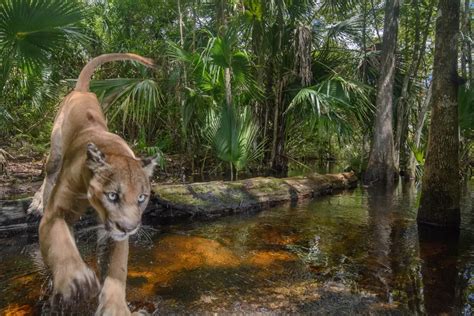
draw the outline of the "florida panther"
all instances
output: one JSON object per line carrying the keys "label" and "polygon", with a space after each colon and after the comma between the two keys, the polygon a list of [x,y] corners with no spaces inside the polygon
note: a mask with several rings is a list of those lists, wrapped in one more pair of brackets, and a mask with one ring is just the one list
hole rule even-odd
{"label": "florida panther", "polygon": [[[39,237],[42,256],[53,275],[53,295],[67,301],[80,296],[88,297],[95,296],[100,292],[97,314],[116,315],[130,315],[125,296],[128,254],[128,237],[138,230],[141,220],[141,216],[148,202],[150,193],[150,178],[158,158],[138,159],[124,140],[120,137],[108,131],[105,118],[96,95],[89,91],[89,82],[96,67],[106,62],[121,60],[134,60],[153,68],[152,60],[133,54],[105,54],[92,59],[82,70],[74,90],[64,98],[54,122],[51,138],[51,148],[46,164],[46,176],[40,189],[35,195],[28,211],[43,213],[39,229]],[[107,276],[101,288],[95,273],[85,264],[76,246],[70,225],[82,215],[89,206],[93,207],[113,242]]]}

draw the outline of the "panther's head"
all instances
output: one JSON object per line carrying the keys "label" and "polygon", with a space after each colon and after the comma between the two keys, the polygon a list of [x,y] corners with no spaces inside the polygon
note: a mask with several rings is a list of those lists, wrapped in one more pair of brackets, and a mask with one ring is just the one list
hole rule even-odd
{"label": "panther's head", "polygon": [[111,154],[105,155],[99,150],[95,144],[89,143],[87,147],[87,167],[91,170],[93,175],[89,185],[87,196],[90,203],[98,213],[99,217],[103,223],[106,230],[114,240],[122,240],[137,232],[141,221],[142,214],[149,200],[150,194],[150,178],[157,163],[158,156],[141,160],[118,154]]}

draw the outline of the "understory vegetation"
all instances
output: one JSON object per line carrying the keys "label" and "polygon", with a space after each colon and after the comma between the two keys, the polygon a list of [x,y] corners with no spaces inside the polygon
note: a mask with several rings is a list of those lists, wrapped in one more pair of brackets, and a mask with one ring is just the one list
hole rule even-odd
{"label": "understory vegetation", "polygon": [[[289,165],[306,169],[316,161],[337,161],[342,169],[362,172],[367,164],[374,132],[377,86],[380,73],[385,1],[377,0],[176,0],[106,0],[88,1],[58,0],[7,0],[0,3],[0,145],[4,148],[22,148],[35,152],[46,153],[52,123],[60,101],[71,89],[80,71],[88,60],[103,53],[132,52],[155,59],[156,69],[150,70],[137,64],[109,63],[96,72],[91,88],[102,101],[111,130],[122,136],[141,154],[150,155],[159,151],[190,173],[224,173],[234,179],[240,173],[287,173]],[[405,0],[400,8],[393,95],[393,135],[396,171],[421,175],[430,121],[429,97],[433,68],[437,0]],[[467,0],[463,0],[459,60],[459,108],[461,173],[468,173],[473,160],[474,118],[474,95],[472,85],[472,7]]]}

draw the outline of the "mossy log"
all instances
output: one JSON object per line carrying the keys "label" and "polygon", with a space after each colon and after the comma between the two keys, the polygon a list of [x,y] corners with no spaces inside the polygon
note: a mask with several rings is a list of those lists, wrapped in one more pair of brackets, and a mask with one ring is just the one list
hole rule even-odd
{"label": "mossy log", "polygon": [[177,217],[209,217],[220,216],[231,213],[238,213],[250,210],[256,210],[275,205],[280,203],[300,200],[330,193],[336,190],[341,190],[355,187],[358,180],[354,173],[340,173],[323,175],[317,174],[305,176],[286,178],[258,177],[234,182],[218,181],[173,185],[157,185],[153,187],[154,197],[150,206],[150,215],[155,215],[162,218]]}
{"label": "mossy log", "polygon": [[[338,174],[321,175],[315,174],[310,176],[285,178],[281,179],[268,177],[261,177],[232,182],[218,181],[199,183],[171,185],[158,184],[153,187],[154,194],[144,214],[144,222],[153,224],[154,220],[158,220],[158,224],[171,220],[176,220],[193,217],[210,218],[223,215],[257,210],[285,202],[296,201],[345,189],[355,187],[357,183],[357,177],[352,173],[342,173]],[[37,232],[39,217],[32,217],[27,215],[26,210],[32,198],[26,198],[18,200],[0,200],[0,237],[9,236],[18,232],[26,231]],[[94,212],[92,211],[75,226],[80,227],[87,226],[94,222]]]}

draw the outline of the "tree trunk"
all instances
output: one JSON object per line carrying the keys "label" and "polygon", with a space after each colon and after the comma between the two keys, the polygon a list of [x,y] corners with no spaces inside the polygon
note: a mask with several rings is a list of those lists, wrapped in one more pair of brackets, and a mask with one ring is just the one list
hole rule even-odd
{"label": "tree trunk", "polygon": [[288,160],[284,153],[285,153],[286,129],[286,120],[284,112],[284,90],[286,86],[286,79],[282,78],[278,83],[277,91],[275,92],[276,96],[275,101],[275,108],[273,124],[273,138],[271,159],[272,163],[271,168],[273,173],[279,175],[286,175],[288,168]]}
{"label": "tree trunk", "polygon": [[376,118],[373,142],[368,164],[367,170],[364,176],[364,182],[369,183],[379,181],[382,183],[392,183],[396,172],[393,155],[394,153],[392,120],[393,94],[393,90],[395,71],[395,52],[397,43],[398,23],[400,4],[400,0],[387,0],[385,10],[385,17],[382,54],[381,59],[381,71],[378,84],[376,103],[377,107]]}
{"label": "tree trunk", "polygon": [[367,52],[367,0],[364,0],[362,6],[363,16],[362,37],[362,46],[364,57],[363,56],[362,71],[362,79],[365,84],[366,82],[366,72],[367,66],[366,68]]}
{"label": "tree trunk", "polygon": [[463,78],[467,79],[467,85],[470,86],[470,80],[473,80],[472,73],[473,72],[472,65],[473,67],[472,60],[472,47],[470,39],[471,39],[471,23],[470,4],[470,0],[465,0],[464,5],[464,11],[462,24],[463,42],[462,51],[461,64],[462,74]]}
{"label": "tree trunk", "polygon": [[[194,152],[192,141],[188,134],[187,136],[187,131],[185,131],[183,136],[183,144],[185,148],[187,155],[191,162],[191,173],[194,173],[195,165]],[[180,44],[180,48],[184,50],[184,28],[183,15],[181,9],[181,4],[180,0],[178,0],[177,3],[179,19]],[[186,67],[184,62],[181,62],[182,76],[182,82],[185,89],[182,89],[183,92],[188,86]],[[184,113],[185,105],[185,97],[182,92],[177,95],[178,97],[178,101]]]}
{"label": "tree trunk", "polygon": [[262,104],[262,108],[259,119],[260,121],[260,127],[263,128],[263,133],[262,139],[264,142],[264,152],[262,158],[262,163],[267,169],[270,168],[272,159],[272,142],[271,125],[270,123],[272,119],[271,114],[275,106],[274,104],[275,100],[273,86],[274,88],[274,76],[274,66],[273,58],[269,58],[268,62],[265,65],[264,78],[262,82],[265,88],[264,99]]}
{"label": "tree trunk", "polygon": [[458,90],[457,58],[458,54],[457,43],[459,30],[460,0],[440,0],[438,10],[438,17],[436,25],[432,96],[431,102],[432,114],[428,143],[427,158],[425,163],[420,204],[417,219],[418,223],[432,225],[450,229],[459,229],[460,221],[459,143],[457,94]]}
{"label": "tree trunk", "polygon": [[225,93],[226,105],[228,108],[232,108],[232,95],[231,76],[231,70],[230,68],[226,68],[224,69],[225,89]]}

